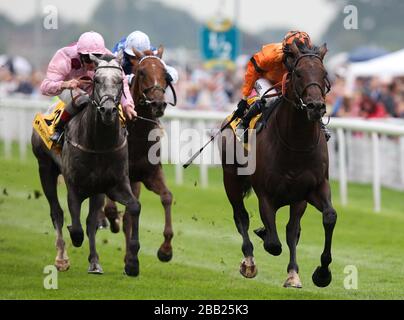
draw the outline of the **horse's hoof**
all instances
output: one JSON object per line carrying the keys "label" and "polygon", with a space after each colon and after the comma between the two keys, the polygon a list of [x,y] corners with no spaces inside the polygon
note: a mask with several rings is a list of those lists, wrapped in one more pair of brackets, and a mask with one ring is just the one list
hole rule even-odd
{"label": "horse's hoof", "polygon": [[73,229],[72,226],[68,226],[68,231],[69,231],[72,242],[75,247],[80,247],[82,244],[84,240],[84,233],[82,229]]}
{"label": "horse's hoof", "polygon": [[171,249],[168,253],[164,252],[160,247],[157,253],[157,255],[158,259],[162,262],[169,262],[172,258],[173,254]]}
{"label": "horse's hoof", "polygon": [[58,271],[63,272],[68,270],[70,266],[70,264],[69,259],[55,259],[55,267],[56,267]]}
{"label": "horse's hoof", "polygon": [[279,244],[268,244],[267,246],[264,242],[264,247],[267,252],[274,256],[279,256],[282,252],[282,246]]}
{"label": "horse's hoof", "polygon": [[254,233],[258,236],[263,240],[265,240],[266,235],[266,231],[265,227],[260,227],[262,228],[259,228],[255,230],[254,229]]}
{"label": "horse's hoof", "polygon": [[119,218],[117,218],[111,221],[109,221],[110,223],[110,231],[113,233],[119,233],[120,229],[120,223],[119,225],[120,221]]}
{"label": "horse's hoof", "polygon": [[102,268],[100,264],[98,263],[90,263],[90,265],[88,269],[88,273],[91,274],[98,274],[100,275],[104,273]]}
{"label": "horse's hoof", "polygon": [[330,284],[332,280],[332,276],[331,272],[329,268],[326,269],[319,266],[320,267],[317,267],[312,276],[313,283],[318,287],[326,287]]}
{"label": "horse's hoof", "polygon": [[139,275],[139,263],[137,259],[134,263],[130,264],[125,264],[124,273],[126,275],[130,276],[135,277]]}
{"label": "horse's hoof", "polygon": [[120,216],[118,211],[116,207],[110,207],[106,206],[104,210],[105,215],[107,218],[109,222],[111,232],[114,233],[118,233],[120,230]]}
{"label": "horse's hoof", "polygon": [[246,258],[241,262],[240,267],[240,274],[246,278],[254,278],[257,274],[258,270],[257,267],[252,259],[250,260],[249,260]]}
{"label": "horse's hoof", "polygon": [[108,220],[106,218],[102,218],[104,219],[99,220],[97,228],[100,229],[104,229],[108,227]]}
{"label": "horse's hoof", "polygon": [[302,288],[302,286],[299,275],[298,274],[296,271],[293,270],[288,273],[288,277],[283,286],[283,287],[288,288]]}

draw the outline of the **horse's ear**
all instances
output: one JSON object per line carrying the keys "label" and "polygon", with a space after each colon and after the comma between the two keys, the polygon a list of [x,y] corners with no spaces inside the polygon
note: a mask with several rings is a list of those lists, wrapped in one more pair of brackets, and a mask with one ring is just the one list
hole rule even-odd
{"label": "horse's ear", "polygon": [[327,45],[325,42],[319,49],[319,54],[322,60],[324,59],[324,57],[328,51]]}
{"label": "horse's ear", "polygon": [[144,53],[140,51],[135,48],[132,48],[132,50],[135,55],[138,59],[142,59],[145,55]]}
{"label": "horse's ear", "polygon": [[90,53],[89,56],[90,59],[94,62],[97,67],[101,61],[101,59],[100,59],[94,55]]}
{"label": "horse's ear", "polygon": [[158,56],[161,60],[164,51],[164,47],[161,45],[160,45],[157,51],[157,58]]}
{"label": "horse's ear", "polygon": [[123,50],[121,50],[117,53],[116,58],[116,59],[119,65],[122,65],[124,55],[123,54]]}
{"label": "horse's ear", "polygon": [[292,55],[293,53],[294,58],[298,58],[301,54],[301,53],[296,43],[296,40],[294,41],[290,44],[290,48]]}

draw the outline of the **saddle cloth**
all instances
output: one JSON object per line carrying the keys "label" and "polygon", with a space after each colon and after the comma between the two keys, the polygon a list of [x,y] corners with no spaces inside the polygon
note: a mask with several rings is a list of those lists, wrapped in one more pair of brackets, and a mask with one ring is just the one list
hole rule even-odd
{"label": "saddle cloth", "polygon": [[[51,140],[50,137],[54,134],[56,124],[59,122],[61,115],[65,107],[65,103],[63,101],[59,100],[50,110],[47,114],[37,113],[34,118],[33,122],[33,126],[34,130],[38,133],[46,147],[50,150],[54,150],[59,154],[61,150],[61,146]],[[118,106],[121,127],[125,127],[125,117],[121,105]]]}

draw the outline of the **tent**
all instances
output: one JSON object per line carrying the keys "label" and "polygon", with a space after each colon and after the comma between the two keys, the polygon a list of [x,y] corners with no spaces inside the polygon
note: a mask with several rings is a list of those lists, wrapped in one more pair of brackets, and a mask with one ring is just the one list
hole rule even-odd
{"label": "tent", "polygon": [[399,76],[404,76],[404,49],[400,50],[392,53],[364,62],[353,63],[348,67],[346,76],[347,84],[347,89],[350,93],[353,88],[354,82],[357,77],[377,76],[383,78],[389,78]]}
{"label": "tent", "polygon": [[370,60],[384,55],[388,53],[385,49],[371,46],[363,46],[355,49],[349,53],[348,58],[349,62],[361,62]]}

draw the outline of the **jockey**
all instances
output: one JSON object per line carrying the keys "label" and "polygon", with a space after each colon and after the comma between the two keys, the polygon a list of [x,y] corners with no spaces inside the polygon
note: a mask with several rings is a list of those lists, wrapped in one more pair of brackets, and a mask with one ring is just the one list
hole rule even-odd
{"label": "jockey", "polygon": [[[103,37],[97,33],[92,31],[83,33],[80,37],[77,42],[58,50],[50,62],[48,68],[46,76],[41,85],[40,89],[42,93],[47,96],[58,96],[65,104],[65,108],[58,123],[55,127],[55,132],[51,137],[52,141],[58,142],[65,126],[68,121],[85,107],[90,100],[92,89],[91,82],[94,75],[95,66],[94,62],[90,59],[90,54],[100,57],[105,54],[113,55],[105,46]],[[125,113],[126,117],[130,120],[138,114],[134,109],[134,103],[130,93],[126,77],[123,74],[123,87],[124,93],[121,98],[121,104]]]}
{"label": "jockey", "polygon": [[[137,67],[136,66],[139,61],[132,50],[133,48],[141,52],[147,51],[151,51],[155,54],[157,54],[157,49],[151,45],[149,37],[143,32],[139,31],[135,31],[126,37],[122,38],[114,47],[112,51],[117,56],[121,54],[123,55],[122,63],[122,67],[128,79],[128,83],[130,84],[134,76],[133,71],[133,66]],[[163,61],[167,71],[171,78],[171,82],[174,84],[178,81],[178,72],[174,67],[166,65]]]}
{"label": "jockey", "polygon": [[[305,43],[310,46],[312,45],[309,35],[305,32],[297,31],[289,31],[285,36],[282,42],[264,45],[261,51],[255,53],[248,63],[245,75],[245,81],[242,88],[242,93],[243,97],[238,104],[235,116],[242,119],[237,127],[236,134],[242,140],[244,133],[248,127],[251,119],[260,113],[278,98],[276,97],[267,98],[265,103],[260,99],[256,100],[249,108],[247,101],[253,89],[255,89],[261,99],[264,93],[275,84],[281,82],[284,74],[288,72],[284,63],[285,55],[288,45],[292,44],[295,40],[299,42]],[[265,124],[261,121],[257,123],[256,129],[258,133]],[[327,139],[329,138],[327,129],[323,126]],[[276,93],[274,89],[269,92],[269,94]],[[248,108],[248,112],[244,115],[244,113]]]}

